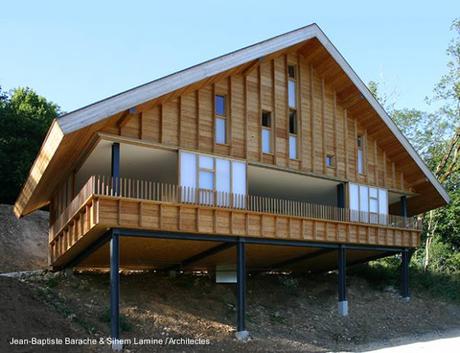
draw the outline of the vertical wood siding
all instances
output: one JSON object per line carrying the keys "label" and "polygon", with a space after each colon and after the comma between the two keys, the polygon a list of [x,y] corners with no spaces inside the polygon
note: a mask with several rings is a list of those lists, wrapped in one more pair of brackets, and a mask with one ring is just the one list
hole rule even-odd
{"label": "vertical wood siding", "polygon": [[[367,132],[361,125],[357,116],[352,116],[336,95],[334,88],[328,85],[306,58],[295,53],[291,53],[266,60],[247,71],[241,71],[195,90],[186,92],[179,96],[170,96],[146,110],[128,117],[129,121],[121,127],[107,126],[104,131],[172,146],[246,159],[250,162],[256,162],[333,177],[343,178],[351,181],[400,190],[409,191],[410,187],[397,164],[388,159],[376,140],[368,136]],[[287,64],[297,65],[298,115],[298,160],[289,160],[287,88]],[[215,144],[214,137],[214,94],[226,95],[227,113],[228,144],[224,145]],[[261,110],[272,112],[273,154],[263,154],[261,150]],[[364,174],[360,175],[357,171],[357,152],[356,139],[359,134],[364,138]],[[327,154],[334,155],[334,167],[326,167],[325,160]]]}

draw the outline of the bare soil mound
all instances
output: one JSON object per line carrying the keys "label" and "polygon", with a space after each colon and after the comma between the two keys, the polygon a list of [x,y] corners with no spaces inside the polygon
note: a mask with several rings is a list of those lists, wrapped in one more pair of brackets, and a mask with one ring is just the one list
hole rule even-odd
{"label": "bare soil mound", "polygon": [[13,207],[10,205],[0,205],[0,272],[9,272],[34,270],[47,267],[48,219],[48,212],[42,211],[37,211],[30,215],[18,220],[13,213]]}
{"label": "bare soil mound", "polygon": [[33,286],[22,282],[17,279],[4,277],[0,276],[0,330],[1,334],[0,341],[0,352],[92,352],[91,347],[61,346],[15,345],[11,345],[10,342],[13,338],[20,339],[36,337],[41,339],[48,338],[81,337],[85,334],[79,327],[72,324],[70,320],[43,301],[40,292]]}

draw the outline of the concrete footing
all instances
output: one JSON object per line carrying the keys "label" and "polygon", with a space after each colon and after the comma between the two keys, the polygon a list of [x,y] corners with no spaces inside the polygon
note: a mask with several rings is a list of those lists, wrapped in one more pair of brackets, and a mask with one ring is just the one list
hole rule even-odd
{"label": "concrete footing", "polygon": [[248,331],[244,330],[245,331],[237,331],[235,334],[235,336],[237,340],[242,342],[246,342],[250,340],[250,336]]}
{"label": "concrete footing", "polygon": [[338,312],[340,316],[348,316],[348,301],[346,300],[344,301],[339,301],[338,304]]}
{"label": "concrete footing", "polygon": [[120,342],[112,342],[112,351],[117,352],[121,352],[123,349],[123,344]]}

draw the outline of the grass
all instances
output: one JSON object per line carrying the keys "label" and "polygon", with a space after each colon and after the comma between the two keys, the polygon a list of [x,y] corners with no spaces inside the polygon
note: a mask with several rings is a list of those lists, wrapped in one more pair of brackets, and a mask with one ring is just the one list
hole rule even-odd
{"label": "grass", "polygon": [[[457,303],[460,303],[460,272],[448,273],[443,273],[431,271],[426,272],[416,266],[411,265],[409,275],[410,287],[412,291],[423,292],[435,298],[438,298]],[[367,265],[358,266],[349,271],[351,274],[355,274],[367,280],[371,286],[381,289],[391,285],[399,289],[400,279],[400,264],[397,258],[391,258],[371,262]]]}

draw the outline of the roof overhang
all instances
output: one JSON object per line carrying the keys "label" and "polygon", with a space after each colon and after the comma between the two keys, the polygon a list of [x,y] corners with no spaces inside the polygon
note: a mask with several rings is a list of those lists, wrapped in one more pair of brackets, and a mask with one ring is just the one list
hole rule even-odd
{"label": "roof overhang", "polygon": [[311,25],[292,31],[227,54],[164,77],[100,101],[62,116],[53,122],[48,135],[32,168],[28,178],[15,205],[15,213],[19,216],[26,214],[46,204],[49,200],[39,200],[34,197],[53,161],[56,157],[56,152],[63,146],[71,144],[71,140],[78,140],[82,138],[80,132],[100,126],[106,120],[121,112],[165,95],[197,82],[202,81],[243,64],[265,57],[276,52],[316,38],[357,88],[365,100],[369,103],[423,174],[427,181],[435,189],[439,199],[435,206],[436,208],[450,201],[447,193],[408,141],[362,81],[331,42],[316,24]]}

